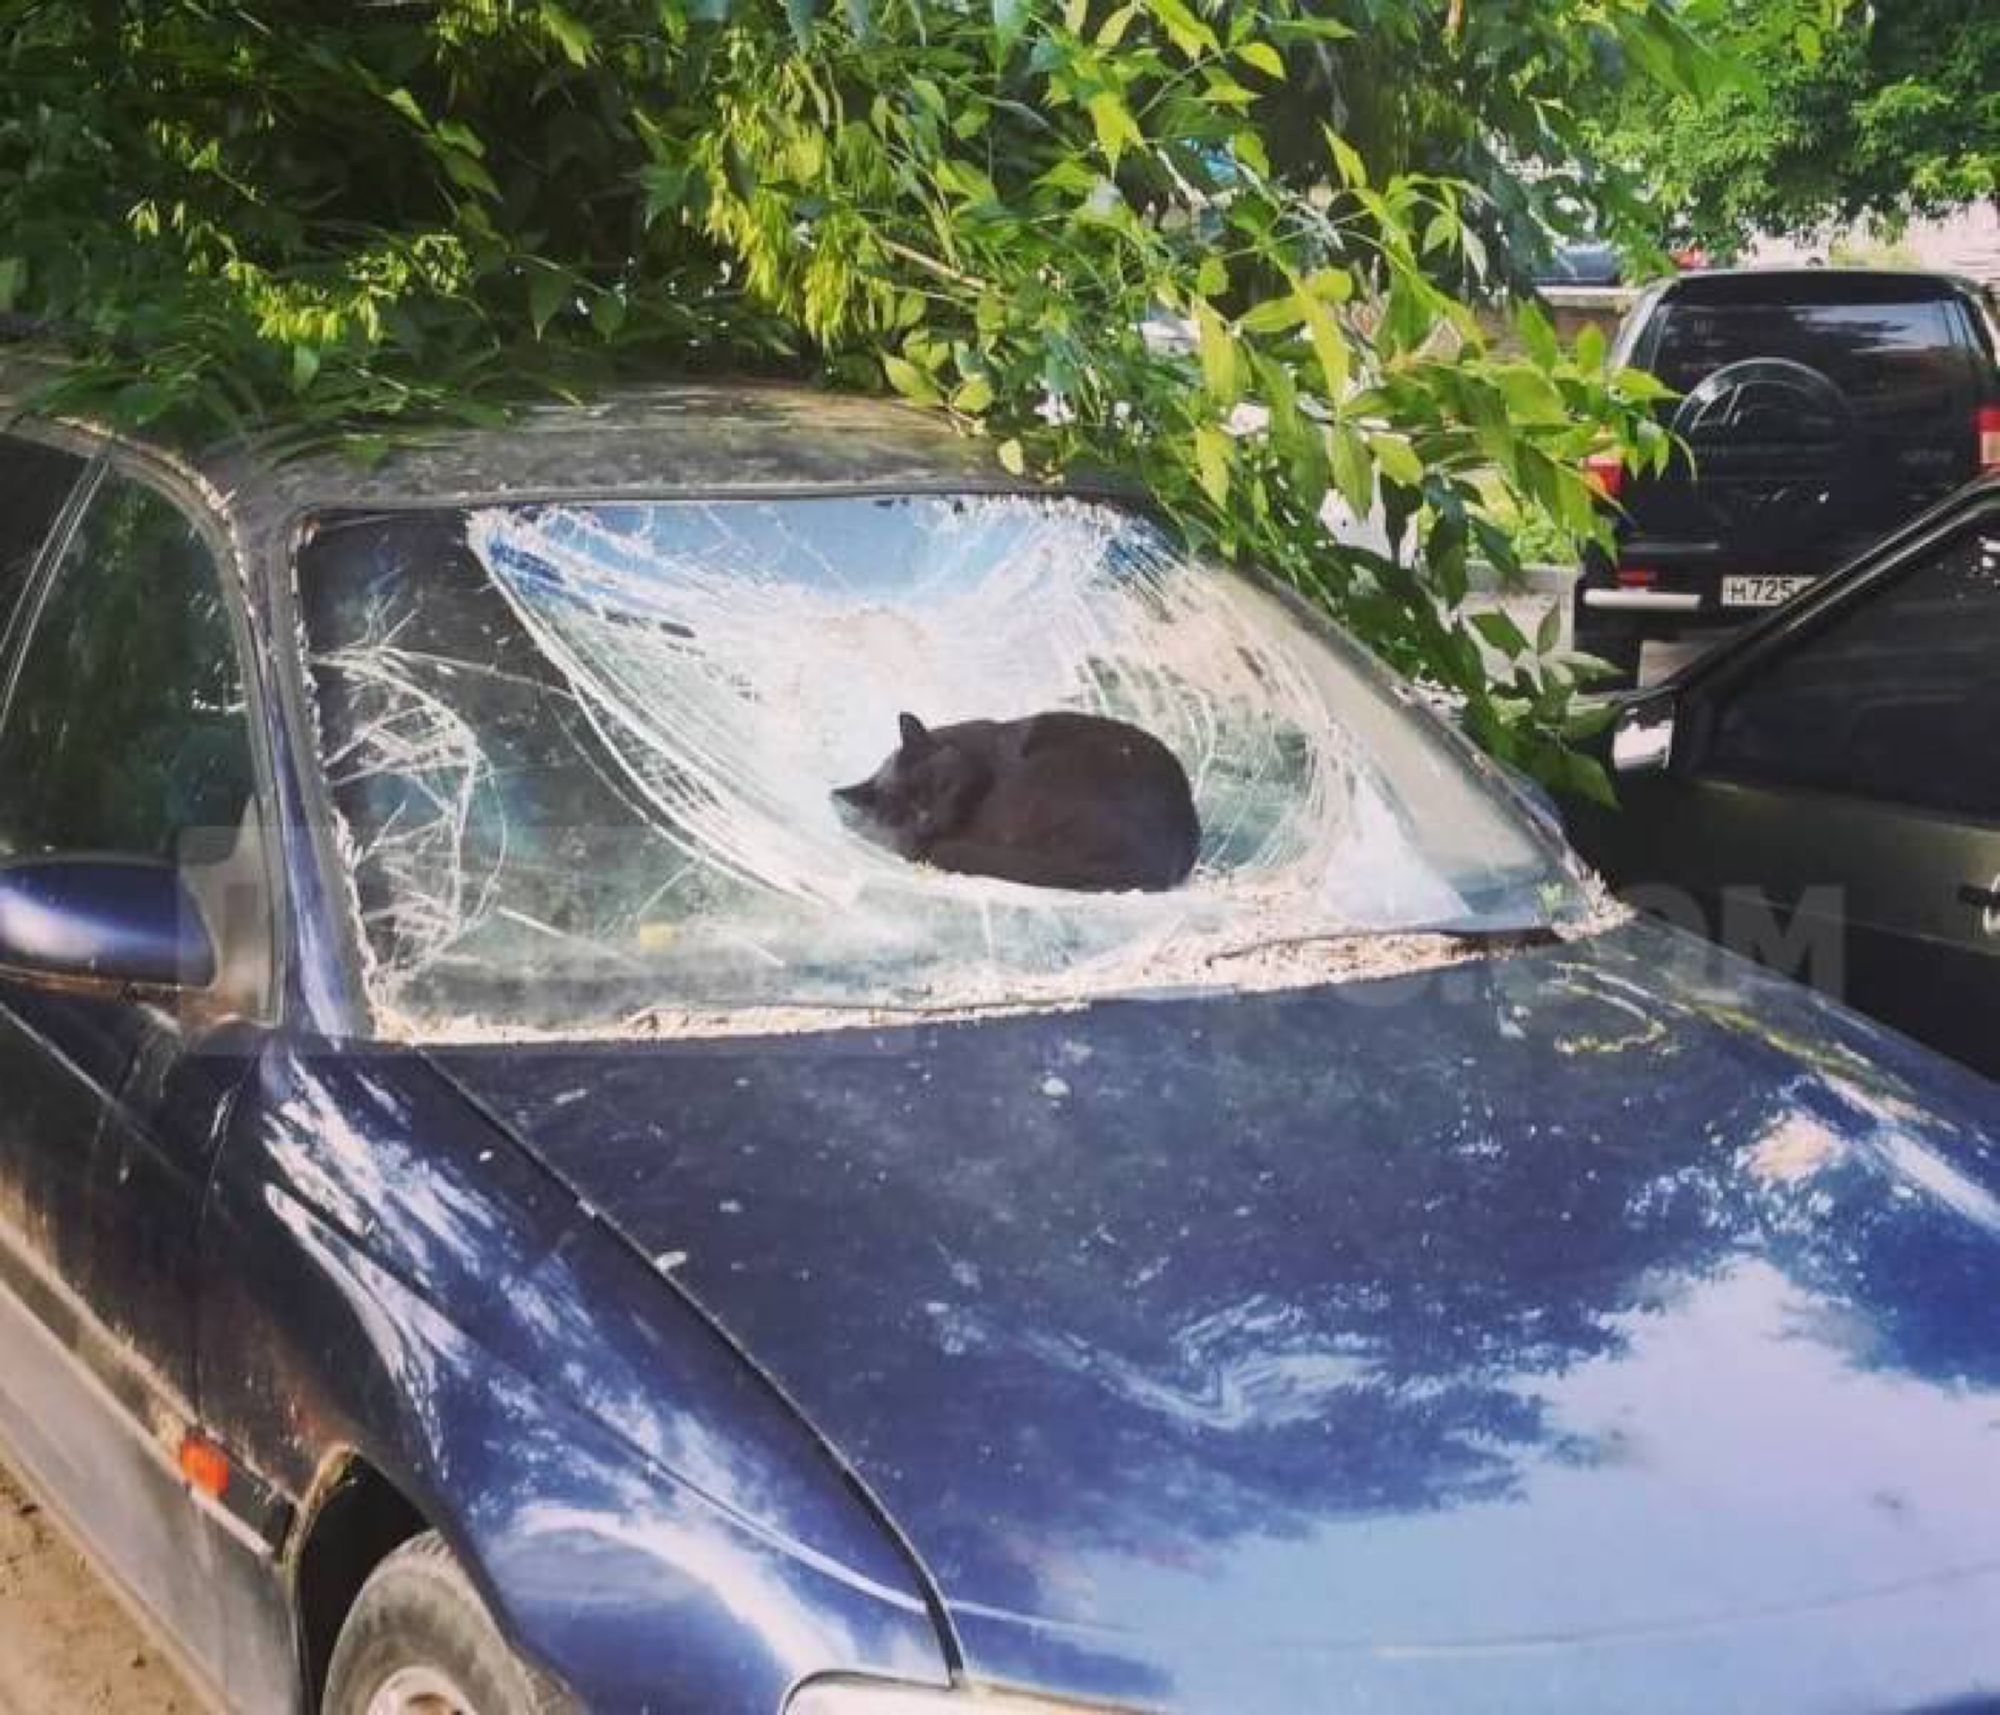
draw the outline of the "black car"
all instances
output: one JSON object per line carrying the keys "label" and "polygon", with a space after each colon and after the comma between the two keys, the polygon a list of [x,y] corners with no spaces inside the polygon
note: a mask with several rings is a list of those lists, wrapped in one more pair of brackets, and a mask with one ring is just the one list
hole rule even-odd
{"label": "black car", "polygon": [[1575,809],[1569,830],[1579,847],[1634,900],[1838,996],[2000,1079],[2000,476],[1986,476],[1852,564],[1655,690],[1632,697],[1612,731],[1611,748],[1621,810]]}
{"label": "black car", "polygon": [[1784,599],[1983,471],[2000,468],[2000,378],[1993,301],[1978,285],[1948,276],[1910,272],[1807,268],[1713,272],[1671,279],[1647,289],[1628,315],[1614,347],[1613,361],[1651,371],[1675,391],[1665,420],[1683,446],[1665,473],[1641,476],[1608,459],[1591,467],[1616,515],[1616,552],[1589,551],[1575,595],[1577,646],[1635,673],[1644,641],[1731,627]]}

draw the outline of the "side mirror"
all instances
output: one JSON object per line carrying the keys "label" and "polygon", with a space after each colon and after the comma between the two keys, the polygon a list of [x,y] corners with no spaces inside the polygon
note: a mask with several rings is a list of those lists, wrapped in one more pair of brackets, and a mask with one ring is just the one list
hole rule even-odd
{"label": "side mirror", "polygon": [[1612,730],[1610,751],[1613,771],[1618,774],[1640,774],[1665,771],[1671,759],[1676,715],[1675,700],[1669,696],[1644,697],[1627,705],[1618,715]]}
{"label": "side mirror", "polygon": [[217,965],[216,949],[200,910],[172,866],[162,863],[94,858],[27,859],[0,868],[0,966],[20,973],[71,979],[98,986],[200,989],[214,983]]}

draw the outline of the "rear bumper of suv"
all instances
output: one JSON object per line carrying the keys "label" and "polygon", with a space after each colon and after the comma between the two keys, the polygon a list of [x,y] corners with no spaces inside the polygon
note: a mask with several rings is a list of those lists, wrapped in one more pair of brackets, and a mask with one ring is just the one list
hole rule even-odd
{"label": "rear bumper of suv", "polygon": [[[1622,543],[1616,565],[1601,549],[1587,551],[1575,589],[1574,627],[1579,648],[1618,661],[1645,640],[1677,638],[1687,633],[1736,629],[1770,610],[1764,605],[1727,606],[1723,600],[1724,579],[1737,576],[1819,577],[1828,574],[1868,546],[1868,540],[1827,542],[1816,547],[1808,558],[1761,557],[1753,560],[1718,543],[1651,541],[1637,537]],[[1642,584],[1633,581],[1634,570],[1642,568],[1650,580]]]}
{"label": "rear bumper of suv", "polygon": [[[1578,598],[1580,607],[1585,610],[1607,613],[1689,616],[1699,615],[1705,605],[1701,593],[1666,590],[1580,586]],[[1722,617],[1718,606],[1717,618]]]}

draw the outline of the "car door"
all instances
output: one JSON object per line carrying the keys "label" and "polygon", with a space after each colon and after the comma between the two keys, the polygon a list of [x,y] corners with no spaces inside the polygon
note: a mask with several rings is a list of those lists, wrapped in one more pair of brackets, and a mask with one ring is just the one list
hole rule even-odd
{"label": "car door", "polygon": [[193,1354],[195,1247],[213,1148],[254,1046],[269,984],[269,889],[239,624],[223,579],[223,548],[191,504],[116,465],[101,473],[21,593],[0,681],[0,864],[83,855],[172,862],[202,909],[224,971],[214,988],[186,997],[125,993],[23,970],[0,970],[0,1273],[12,1296],[0,1310],[0,1411],[9,1452],[97,1555],[198,1659],[217,1647],[215,1509],[204,1515],[181,1470],[195,1430]]}
{"label": "car door", "polygon": [[1908,544],[1838,598],[1689,684],[1677,712],[1672,773],[1631,782],[1627,874],[1688,890],[1721,940],[1818,985],[1995,1076],[2000,1076],[2000,495]]}
{"label": "car door", "polygon": [[[81,452],[11,436],[0,438],[0,643],[15,635],[25,596],[38,585],[37,572],[58,538],[93,471]],[[10,1096],[0,1114],[0,1219],[13,1234],[32,1231],[25,1193],[31,1167],[20,1146],[26,1137],[43,1128],[75,1132],[94,1126],[97,1103],[86,1078],[52,1086],[26,1073],[39,1059],[40,1047],[28,1019],[0,1007],[0,1085]],[[98,1060],[87,1040],[78,1046],[85,1060]],[[0,688],[6,684],[5,654],[0,652]],[[0,1250],[0,1268],[7,1266],[7,1254]]]}

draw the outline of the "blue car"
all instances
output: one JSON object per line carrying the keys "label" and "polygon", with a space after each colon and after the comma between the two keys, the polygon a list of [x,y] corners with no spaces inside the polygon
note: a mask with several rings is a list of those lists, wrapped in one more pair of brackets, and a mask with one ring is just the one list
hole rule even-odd
{"label": "blue car", "polygon": [[[0,438],[0,1428],[5,1454],[222,1705],[363,1715],[590,1710],[762,1715],[1050,1715],[1063,1710],[1958,1710],[2000,1693],[2000,1090],[1821,998],[1608,902],[1529,802],[1344,640],[1276,589],[1193,556],[1126,494],[1021,484],[920,413],[784,389],[683,386],[441,437],[365,468],[335,453],[194,460],[16,411]],[[862,839],[830,797],[893,749],[899,719],[1012,718],[1059,707],[1142,725],[1187,769],[1204,832],[1194,875],[1165,892],[1081,894],[937,871]]]}

